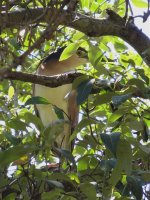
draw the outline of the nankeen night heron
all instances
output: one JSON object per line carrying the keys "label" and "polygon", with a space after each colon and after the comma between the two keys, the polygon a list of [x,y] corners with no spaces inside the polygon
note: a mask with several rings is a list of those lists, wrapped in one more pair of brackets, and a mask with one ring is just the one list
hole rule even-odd
{"label": "nankeen night heron", "polygon": [[[79,109],[76,102],[76,95],[77,95],[75,90],[72,90],[72,85],[70,84],[64,85],[54,88],[52,88],[36,84],[35,83],[33,94],[35,96],[39,96],[43,97],[48,100],[51,104],[49,105],[43,105],[41,104],[36,106],[38,113],[39,116],[44,126],[47,127],[50,125],[54,124],[58,119],[57,115],[54,110],[52,105],[54,105],[61,109],[62,109],[65,114],[64,116],[65,120],[69,119],[69,123],[64,123],[64,128],[62,132],[56,137],[56,147],[61,148],[68,150],[71,150],[71,145],[69,141],[70,136],[73,129],[74,129],[78,122],[78,115]],[[67,73],[71,71],[75,70],[76,67],[86,63],[87,61],[87,53],[83,48],[79,47],[75,53],[72,56],[65,60],[61,61],[59,61],[60,56],[64,49],[65,48],[60,48],[58,51],[51,54],[45,59],[42,62],[38,69],[36,74],[40,75],[51,76],[64,73]],[[65,96],[69,93],[68,97],[66,99]],[[48,133],[51,134],[53,133]]]}

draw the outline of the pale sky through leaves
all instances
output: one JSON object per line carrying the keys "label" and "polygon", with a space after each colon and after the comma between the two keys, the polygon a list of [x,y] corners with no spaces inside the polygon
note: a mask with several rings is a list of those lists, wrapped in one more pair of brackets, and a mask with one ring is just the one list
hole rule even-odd
{"label": "pale sky through leaves", "polygon": [[[143,19],[141,17],[135,18],[135,22],[136,26],[140,29],[142,29],[142,30],[150,39],[150,15],[146,22],[143,23]],[[134,10],[134,14],[135,16],[139,15],[143,15],[145,9],[143,9],[135,8]]]}

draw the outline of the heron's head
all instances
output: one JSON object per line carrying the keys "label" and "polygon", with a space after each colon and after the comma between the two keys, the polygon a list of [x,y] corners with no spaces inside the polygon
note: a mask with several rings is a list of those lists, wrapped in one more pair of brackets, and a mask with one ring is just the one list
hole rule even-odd
{"label": "heron's head", "polygon": [[65,48],[66,47],[62,47],[55,52],[51,54],[42,61],[43,68],[44,67],[53,69],[60,70],[67,71],[75,69],[75,68],[88,62],[87,51],[84,49],[80,47],[74,52],[73,53],[71,56],[64,60],[60,61],[59,60],[61,55]]}

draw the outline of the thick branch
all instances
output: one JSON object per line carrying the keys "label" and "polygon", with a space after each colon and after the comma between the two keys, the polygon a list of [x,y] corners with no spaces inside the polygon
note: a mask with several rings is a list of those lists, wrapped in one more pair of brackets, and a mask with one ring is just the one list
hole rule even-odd
{"label": "thick branch", "polygon": [[61,74],[53,76],[47,76],[32,74],[25,73],[12,71],[5,69],[1,70],[0,71],[0,77],[1,79],[18,80],[25,82],[29,82],[31,83],[38,84],[51,87],[52,88],[54,88],[62,85],[71,83],[73,82],[75,78],[79,77],[82,74],[78,73],[71,73]]}
{"label": "thick branch", "polygon": [[150,39],[140,30],[133,24],[128,23],[126,24],[123,18],[122,18],[111,10],[107,10],[109,17],[110,18],[102,20],[90,18],[86,16],[80,15],[79,19],[76,20],[70,23],[69,26],[78,30],[85,33],[86,35],[94,37],[106,36],[108,35],[117,36],[121,38],[132,46],[140,55],[149,66],[150,66]]}
{"label": "thick branch", "polygon": [[[25,73],[19,72],[15,72],[11,71],[8,69],[2,69],[4,70],[0,70],[0,79],[3,80],[3,79],[16,80],[38,84],[46,86],[53,88],[63,85],[67,84],[71,84],[75,79],[84,74],[73,72],[62,74],[51,76],[47,76],[32,74]],[[115,83],[113,83],[109,84],[108,81],[98,81],[96,85],[96,89],[93,88],[92,93],[98,93],[102,90],[113,90],[110,88],[115,88],[116,91],[120,91],[122,89],[127,87],[127,86],[119,84],[118,82],[117,87]],[[133,95],[133,97],[139,97],[147,99],[150,93],[150,89],[147,89],[147,91],[148,92],[144,93],[137,88],[137,89],[135,88]]]}
{"label": "thick branch", "polygon": [[[61,25],[69,26],[82,32],[89,36],[96,37],[104,36],[108,35],[117,36],[121,38],[131,45],[141,56],[148,65],[150,66],[150,39],[140,30],[133,24],[129,23],[125,23],[124,19],[112,11],[108,10],[107,11],[107,12],[109,16],[107,19],[103,19],[101,20],[78,14],[71,12],[72,13],[62,10],[61,13],[61,19],[60,21]],[[39,8],[35,9],[29,9],[21,11],[17,11],[9,13],[10,14],[4,13],[2,13],[1,16],[0,25],[1,29],[6,28],[24,27],[30,24],[36,24],[40,22],[44,22],[49,23],[52,16],[54,16],[57,11],[57,10],[53,8],[54,9],[47,8],[45,9]]]}

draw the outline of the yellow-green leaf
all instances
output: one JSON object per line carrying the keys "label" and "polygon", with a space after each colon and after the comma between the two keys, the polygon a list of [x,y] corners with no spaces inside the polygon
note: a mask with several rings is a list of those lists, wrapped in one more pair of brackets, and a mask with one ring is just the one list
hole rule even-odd
{"label": "yellow-green leaf", "polygon": [[147,2],[146,2],[143,0],[131,0],[134,6],[135,5],[137,7],[142,8],[146,8],[148,6]]}
{"label": "yellow-green leaf", "polygon": [[15,91],[13,86],[10,86],[8,90],[8,93],[9,99],[13,99],[12,98],[14,95]]}
{"label": "yellow-green leaf", "polygon": [[59,61],[61,61],[65,60],[73,55],[76,51],[80,45],[79,43],[72,43],[66,47],[62,53],[60,57]]}

